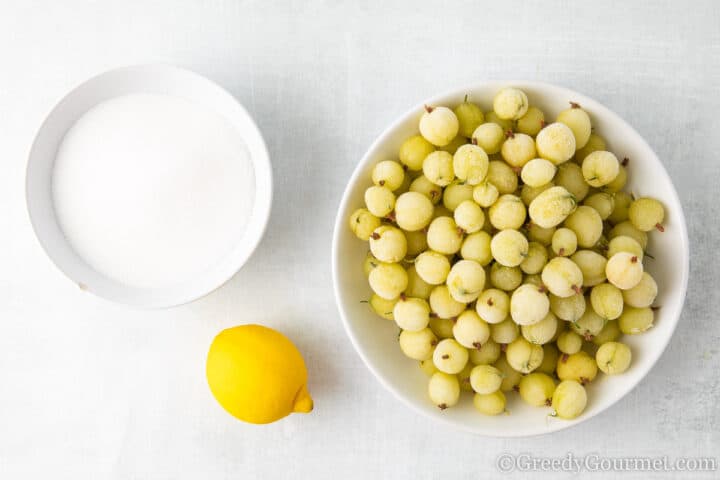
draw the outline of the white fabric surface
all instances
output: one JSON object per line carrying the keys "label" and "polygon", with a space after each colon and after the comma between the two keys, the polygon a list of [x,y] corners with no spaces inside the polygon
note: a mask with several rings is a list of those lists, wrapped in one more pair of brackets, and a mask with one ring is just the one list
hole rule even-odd
{"label": "white fabric surface", "polygon": [[[0,231],[3,237],[0,253],[0,478],[153,478],[482,478],[498,475],[494,460],[502,452],[555,456],[596,452],[608,455],[717,455],[720,450],[720,380],[720,339],[717,244],[720,240],[718,201],[720,129],[720,6],[714,1],[579,2],[546,0],[523,2],[359,2],[199,0],[63,1],[6,0],[0,6]],[[416,415],[384,390],[363,365],[343,331],[332,295],[329,252],[336,209],[346,181],[368,144],[398,115],[425,98],[455,86],[488,79],[539,79],[569,87],[600,100],[635,126],[657,152],[676,183],[687,216],[692,250],[690,288],[682,320],[665,354],[646,379],[612,409],[578,427],[546,437],[512,440],[489,439],[458,432]],[[139,311],[109,303],[82,292],[54,268],[35,241],[24,207],[24,166],[30,143],[43,117],[64,93],[91,75],[116,66],[157,61],[173,63],[199,71],[232,91],[255,118],[269,143],[277,190],[268,232],[254,256],[229,284],[200,301],[168,311]],[[236,422],[217,406],[204,383],[204,358],[211,338],[222,328],[252,320],[281,329],[297,343],[307,359],[316,409],[310,416],[295,415],[273,425],[258,427]],[[622,478],[646,478],[647,474],[629,473]]]}

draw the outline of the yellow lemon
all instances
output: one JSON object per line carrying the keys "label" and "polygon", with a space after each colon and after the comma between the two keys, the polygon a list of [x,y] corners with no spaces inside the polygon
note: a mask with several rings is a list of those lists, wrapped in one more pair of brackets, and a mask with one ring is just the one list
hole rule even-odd
{"label": "yellow lemon", "polygon": [[206,374],[211,392],[223,408],[238,419],[251,423],[262,424],[273,422],[295,412],[307,413],[313,409],[313,402],[307,390],[307,370],[301,354],[292,342],[282,334],[272,329],[258,325],[243,325],[224,330],[217,335],[211,344],[207,359]]}

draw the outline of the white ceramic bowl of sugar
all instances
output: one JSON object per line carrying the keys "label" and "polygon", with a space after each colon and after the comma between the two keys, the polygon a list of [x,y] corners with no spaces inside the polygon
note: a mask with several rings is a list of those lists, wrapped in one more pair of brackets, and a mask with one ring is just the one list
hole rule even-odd
{"label": "white ceramic bowl of sugar", "polygon": [[[268,153],[262,135],[248,113],[232,95],[211,81],[193,72],[167,65],[144,65],[117,69],[99,75],[78,86],[60,101],[40,127],[30,152],[26,177],[26,202],[33,228],[45,252],[66,276],[90,292],[110,300],[139,307],[157,308],[183,304],[205,295],[229,280],[249,258],[261,239],[271,212],[272,178]],[[135,230],[118,240],[125,225]],[[106,140],[112,151],[97,153]],[[127,151],[124,163],[116,149]],[[135,157],[143,152],[149,155],[147,160]],[[106,212],[93,205],[94,197]],[[155,129],[157,134],[147,134],[146,129]],[[99,156],[97,163],[91,162],[93,155]],[[122,131],[111,131],[115,124]]]}
{"label": "white ceramic bowl of sugar", "polygon": [[[431,98],[407,112],[386,129],[370,147],[354,171],[343,196],[337,216],[333,241],[332,263],[335,294],[345,328],[357,352],[382,385],[411,408],[431,418],[461,429],[488,436],[515,437],[543,434],[567,428],[589,419],[610,407],[636,386],[655,364],[671,338],[681,313],[687,287],[689,267],[689,245],[683,212],[676,192],[666,171],[654,152],[635,130],[617,115],[590,98],[567,89],[537,82],[510,81],[480,83]],[[660,292],[654,304],[662,306],[656,312],[654,327],[641,335],[623,337],[633,350],[633,364],[624,374],[613,376],[601,375],[587,387],[589,404],[583,414],[576,419],[568,421],[548,416],[550,409],[527,406],[516,394],[507,395],[509,415],[485,416],[474,410],[471,394],[463,394],[460,403],[455,407],[441,411],[430,402],[427,396],[427,378],[414,361],[405,357],[397,345],[397,325],[375,315],[367,305],[360,302],[372,295],[361,265],[367,251],[367,244],[357,239],[348,228],[348,217],[357,208],[363,206],[363,192],[371,185],[370,174],[372,168],[378,161],[397,158],[398,149],[406,138],[417,133],[417,124],[425,105],[458,105],[467,94],[486,111],[491,110],[492,98],[497,91],[506,86],[513,86],[525,90],[531,103],[544,111],[547,118],[552,119],[572,101],[579,103],[590,113],[595,130],[607,140],[608,148],[620,157],[630,157],[628,189],[636,195],[660,198],[666,207],[666,232],[651,234],[648,249],[655,258],[646,260],[646,268],[658,282]]]}

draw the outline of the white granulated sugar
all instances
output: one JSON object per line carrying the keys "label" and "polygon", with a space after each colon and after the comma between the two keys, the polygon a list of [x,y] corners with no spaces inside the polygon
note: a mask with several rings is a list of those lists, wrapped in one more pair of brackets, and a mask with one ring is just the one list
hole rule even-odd
{"label": "white granulated sugar", "polygon": [[58,221],[68,240],[80,257],[101,274],[133,287],[161,288],[189,280],[221,261],[240,242],[252,212],[255,193],[254,172],[248,150],[237,129],[219,114],[181,98],[151,94],[131,94],[102,102],[84,114],[67,133],[58,151],[53,174],[53,198]]}

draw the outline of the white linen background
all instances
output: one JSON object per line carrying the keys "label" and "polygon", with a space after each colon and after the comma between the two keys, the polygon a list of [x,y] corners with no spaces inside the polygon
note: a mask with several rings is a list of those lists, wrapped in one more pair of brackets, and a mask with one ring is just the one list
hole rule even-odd
{"label": "white linen background", "polygon": [[[717,456],[720,451],[720,390],[718,229],[720,30],[720,7],[717,2],[627,1],[426,2],[408,1],[361,2],[200,0],[66,1],[4,0],[0,5],[0,327],[0,478],[168,478],[484,478],[498,475],[494,460],[502,452],[529,452],[537,456],[597,453],[612,456]],[[691,244],[691,280],[683,316],[668,349],[645,380],[613,408],[575,428],[544,437],[510,440],[485,438],[457,432],[415,414],[385,391],[361,362],[344,333],[332,295],[329,252],[336,211],[346,181],[370,142],[397,116],[430,95],[483,79],[535,79],[560,84],[594,97],[628,120],[655,149],[676,184],[687,217]],[[225,287],[190,305],[159,311],[139,311],[103,301],[79,290],[49,262],[34,239],[24,206],[24,168],[29,145],[43,117],[63,94],[90,76],[115,66],[157,61],[177,64],[208,76],[231,91],[256,119],[269,147],[275,178],[274,208],[266,236],[251,260]],[[204,380],[204,359],[211,338],[222,328],[252,320],[287,332],[305,354],[316,410],[310,415],[294,415],[273,425],[258,427],[234,421],[213,401]],[[623,478],[647,478],[647,474],[630,474]]]}

